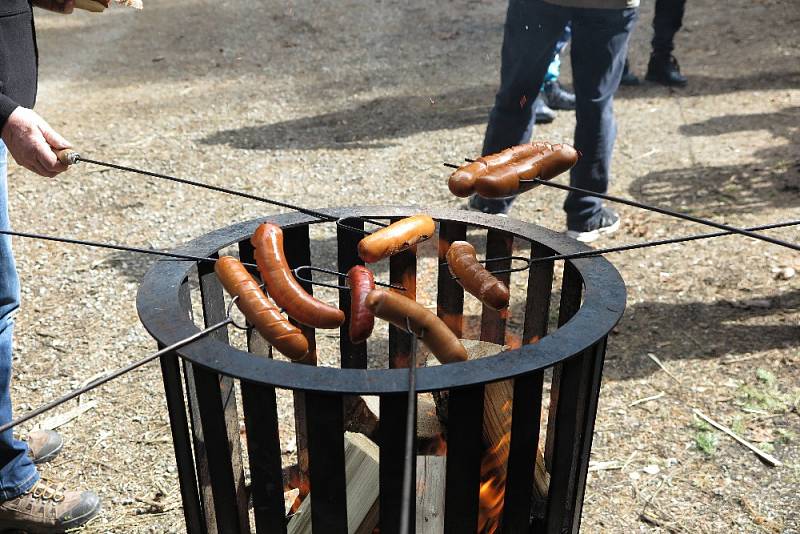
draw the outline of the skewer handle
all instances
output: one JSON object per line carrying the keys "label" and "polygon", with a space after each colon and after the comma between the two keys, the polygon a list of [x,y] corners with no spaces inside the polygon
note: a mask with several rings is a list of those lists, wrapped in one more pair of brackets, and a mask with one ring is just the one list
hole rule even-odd
{"label": "skewer handle", "polygon": [[75,8],[97,13],[102,12],[106,9],[105,5],[95,0],[75,0]]}
{"label": "skewer handle", "polygon": [[56,152],[57,157],[60,162],[65,165],[70,166],[76,163],[80,155],[77,151],[70,149],[63,149]]}

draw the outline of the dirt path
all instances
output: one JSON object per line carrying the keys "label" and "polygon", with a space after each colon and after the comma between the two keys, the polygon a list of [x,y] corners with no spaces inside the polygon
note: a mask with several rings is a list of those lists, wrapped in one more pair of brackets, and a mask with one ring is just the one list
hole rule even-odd
{"label": "dirt path", "polygon": [[[115,8],[102,15],[38,16],[42,62],[39,112],[91,157],[203,180],[315,207],[410,202],[424,206],[453,206],[440,164],[478,152],[496,84],[504,6],[501,1],[396,2],[357,0],[331,3],[152,0],[141,14]],[[628,311],[610,344],[592,460],[621,462],[625,468],[592,472],[582,521],[586,532],[799,532],[800,439],[800,276],[782,280],[779,270],[800,267],[797,254],[766,244],[736,237],[612,256],[629,287]],[[800,11],[792,0],[732,0],[724,10],[710,0],[690,1],[677,52],[691,85],[680,91],[651,85],[621,90],[616,105],[619,128],[613,192],[742,226],[796,218],[800,212]],[[14,394],[17,413],[154,349],[134,313],[136,286],[151,260],[133,255],[16,240],[24,304],[18,320]],[[154,366],[142,369],[89,396],[98,406],[61,429],[68,441],[66,452],[46,473],[101,493],[105,510],[88,531],[122,533],[184,531],[159,372]],[[51,182],[11,167],[11,218],[19,229],[166,249],[220,226],[276,211],[264,205],[84,165]],[[622,207],[623,228],[607,245],[704,230],[699,227]],[[561,195],[553,190],[522,196],[511,216],[562,230]],[[691,416],[695,406],[781,458],[786,466],[772,470],[727,438],[703,428]],[[630,52],[636,72],[644,73],[652,13],[648,2]],[[563,112],[553,124],[537,129],[536,138],[571,141],[575,117]],[[773,232],[787,240],[800,242],[800,230]],[[660,370],[649,355],[655,354],[678,380]],[[632,405],[633,401],[663,393],[657,400]]]}

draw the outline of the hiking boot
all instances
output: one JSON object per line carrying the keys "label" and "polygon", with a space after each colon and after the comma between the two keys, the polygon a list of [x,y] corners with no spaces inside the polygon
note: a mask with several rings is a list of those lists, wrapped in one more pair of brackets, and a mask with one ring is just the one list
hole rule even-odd
{"label": "hiking boot", "polygon": [[587,243],[595,241],[602,235],[607,235],[616,231],[620,225],[620,216],[612,210],[604,207],[599,214],[589,221],[583,228],[577,229],[568,229],[567,236],[582,242]]}
{"label": "hiking boot", "polygon": [[29,433],[26,440],[29,448],[29,453],[35,464],[47,462],[54,458],[59,454],[63,447],[63,440],[58,432],[50,430],[38,430]]}
{"label": "hiking boot", "polygon": [[98,513],[100,509],[99,497],[91,492],[64,492],[63,488],[52,486],[39,479],[29,491],[15,498],[0,503],[0,530],[17,529],[33,534],[61,533],[68,529],[83,525]]}
{"label": "hiking boot", "polygon": [[681,87],[686,85],[688,81],[686,77],[681,74],[679,65],[675,57],[671,55],[666,56],[655,54],[651,55],[645,79],[654,82],[669,86],[676,86]]}
{"label": "hiking boot", "polygon": [[545,124],[553,122],[556,117],[556,112],[546,104],[541,94],[534,100],[533,109],[535,116],[535,124]]}
{"label": "hiking boot", "polygon": [[575,95],[562,87],[557,80],[545,82],[542,93],[545,104],[550,108],[554,110],[574,110],[576,106]]}
{"label": "hiking boot", "polygon": [[621,79],[620,84],[626,86],[637,86],[641,84],[640,79],[634,74],[630,70],[629,63],[627,59],[625,61],[623,73]]}

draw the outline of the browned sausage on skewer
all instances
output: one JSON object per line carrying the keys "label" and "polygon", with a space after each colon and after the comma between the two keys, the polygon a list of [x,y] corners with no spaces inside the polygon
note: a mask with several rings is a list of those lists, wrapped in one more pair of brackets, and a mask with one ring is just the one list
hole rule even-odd
{"label": "browned sausage on skewer", "polygon": [[238,259],[228,256],[223,256],[215,263],[215,271],[224,288],[234,297],[238,297],[236,304],[250,323],[274,348],[294,361],[302,361],[308,353],[309,347],[307,340],[299,329],[293,325],[281,315],[278,309],[263,292],[256,281]]}
{"label": "browned sausage on skewer", "polygon": [[442,364],[455,362],[466,361],[468,357],[466,350],[458,339],[442,320],[415,301],[393,292],[376,289],[369,293],[366,300],[366,305],[376,316],[385,320],[404,330],[408,328],[405,318],[408,318],[412,332],[418,336],[422,334],[421,340]]}
{"label": "browned sausage on skewer", "polygon": [[469,243],[465,241],[454,241],[448,250],[446,257],[449,269],[453,276],[457,277],[459,284],[468,292],[480,300],[483,304],[496,310],[501,310],[507,308],[509,304],[510,296],[508,287],[491,273],[477,260],[475,248]]}
{"label": "browned sausage on skewer", "polygon": [[259,271],[270,295],[276,303],[291,317],[302,324],[315,328],[331,329],[340,327],[345,320],[344,313],[337,308],[320,301],[307,293],[294,277],[284,254],[283,233],[279,226],[269,223],[265,223],[259,226],[250,241],[255,248],[255,256]]}
{"label": "browned sausage on skewer", "polygon": [[511,147],[495,154],[483,156],[474,161],[464,165],[452,173],[448,181],[448,186],[453,195],[464,198],[474,194],[476,179],[498,168],[539,154],[549,147],[549,143],[534,142]]}
{"label": "browned sausage on skewer", "polygon": [[369,263],[373,263],[402,251],[430,238],[435,231],[435,223],[431,216],[420,214],[402,219],[363,238],[358,245],[358,253],[362,260]]}
{"label": "browned sausage on skewer", "polygon": [[366,299],[368,295],[375,287],[374,275],[370,270],[365,267],[360,265],[356,265],[349,270],[346,277],[347,285],[351,291],[351,307],[349,331],[349,336],[352,343],[357,344],[362,343],[371,335],[374,325],[374,315],[366,306]]}
{"label": "browned sausage on skewer", "polygon": [[487,198],[507,197],[532,188],[537,184],[520,184],[520,180],[536,178],[544,180],[549,180],[570,169],[577,163],[579,155],[575,148],[566,144],[549,145],[543,152],[534,156],[488,172],[476,179],[475,186],[475,191],[480,195]]}

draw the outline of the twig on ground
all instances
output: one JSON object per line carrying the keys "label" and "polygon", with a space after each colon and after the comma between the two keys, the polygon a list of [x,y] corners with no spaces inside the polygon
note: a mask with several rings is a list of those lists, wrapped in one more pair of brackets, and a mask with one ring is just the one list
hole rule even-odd
{"label": "twig on ground", "polygon": [[764,356],[763,354],[756,354],[752,355],[743,356],[738,358],[733,358],[719,361],[724,365],[737,363],[751,360],[760,358]]}
{"label": "twig on ground", "polygon": [[639,399],[634,401],[629,404],[629,407],[631,407],[647,402],[659,399],[665,396],[665,392],[660,392],[659,394]]}
{"label": "twig on ground", "polygon": [[702,413],[701,411],[695,408],[693,409],[693,413],[707,423],[711,425],[729,436],[752,451],[761,459],[769,465],[773,467],[777,467],[783,465],[778,459],[760,449],[748,441],[734,433],[731,429],[726,426],[721,424]]}
{"label": "twig on ground", "polygon": [[680,385],[682,385],[680,380],[671,372],[668,370],[655,354],[651,353],[647,353],[648,358],[649,358],[660,367],[663,371]]}

